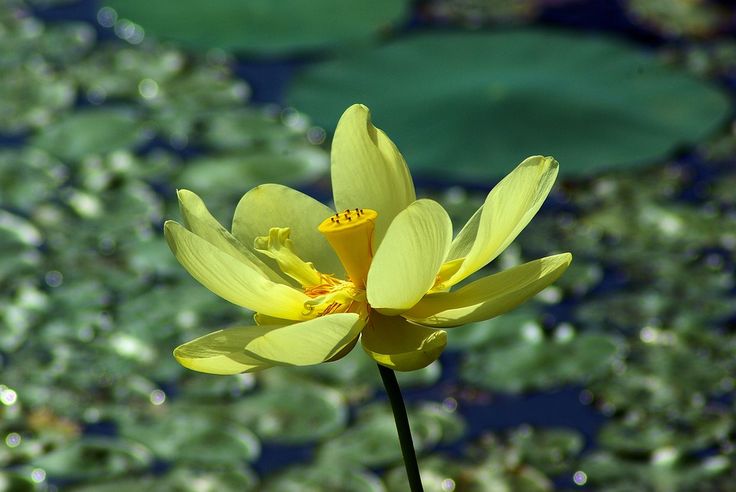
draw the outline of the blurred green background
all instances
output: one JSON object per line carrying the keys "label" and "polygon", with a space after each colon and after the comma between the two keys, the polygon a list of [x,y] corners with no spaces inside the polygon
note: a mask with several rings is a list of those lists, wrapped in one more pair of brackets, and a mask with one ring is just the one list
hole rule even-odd
{"label": "blurred green background", "polygon": [[531,492],[584,490],[610,492],[735,492],[736,246],[736,138],[732,100],[736,90],[736,9],[717,0],[312,0],[145,1],[141,0],[0,0],[0,492],[15,491],[292,491],[399,492],[407,490],[395,428],[375,367],[359,349],[337,363],[229,377],[201,375],[179,367],[170,354],[177,344],[251,316],[200,287],[175,261],[160,233],[164,218],[179,218],[174,190],[186,187],[198,193],[226,225],[240,196],[256,184],[278,181],[329,202],[329,142],[338,116],[350,103],[363,102],[404,153],[421,194],[442,202],[459,228],[496,182],[528,154],[554,155],[561,163],[561,179],[539,215],[490,270],[561,251],[573,251],[574,263],[561,281],[512,314],[450,332],[447,352],[428,369],[401,375],[427,492]]}

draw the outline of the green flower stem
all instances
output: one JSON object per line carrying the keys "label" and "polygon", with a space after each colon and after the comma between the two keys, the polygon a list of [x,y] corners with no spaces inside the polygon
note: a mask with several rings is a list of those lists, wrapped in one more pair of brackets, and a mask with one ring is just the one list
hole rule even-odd
{"label": "green flower stem", "polygon": [[394,371],[379,364],[378,366],[381,377],[391,405],[399,438],[400,444],[411,492],[423,492],[423,488],[422,484],[407,414],[403,399]]}

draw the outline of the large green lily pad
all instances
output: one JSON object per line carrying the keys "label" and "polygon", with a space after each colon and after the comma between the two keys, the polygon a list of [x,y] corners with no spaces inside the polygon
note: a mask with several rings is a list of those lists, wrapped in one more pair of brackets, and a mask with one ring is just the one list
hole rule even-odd
{"label": "large green lily pad", "polygon": [[420,34],[359,53],[355,52],[306,69],[292,86],[287,102],[311,115],[317,123],[333,130],[343,109],[358,101],[371,107],[375,122],[393,138],[414,170],[427,174],[464,179],[496,178],[505,174],[526,156],[534,154],[554,155],[560,162],[562,172],[572,175],[649,163],[712,132],[729,112],[729,100],[719,91],[666,65],[642,51],[614,39],[543,30],[519,30],[494,33],[464,33]]}
{"label": "large green lily pad", "polygon": [[404,16],[408,1],[402,0],[355,0],[348,2],[337,0],[283,0],[276,2],[269,0],[214,0],[206,3],[206,9],[199,0],[182,0],[175,2],[151,2],[144,0],[107,0],[107,4],[115,9],[119,15],[142,25],[146,32],[161,38],[176,41],[190,47],[201,48],[218,48],[263,55],[280,55],[311,50],[367,38],[383,28],[400,21]]}

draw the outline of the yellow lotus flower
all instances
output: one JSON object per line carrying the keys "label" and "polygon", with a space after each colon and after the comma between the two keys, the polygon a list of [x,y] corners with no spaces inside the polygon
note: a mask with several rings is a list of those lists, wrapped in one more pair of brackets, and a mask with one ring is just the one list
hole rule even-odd
{"label": "yellow lotus flower", "polygon": [[332,146],[331,173],[336,212],[311,197],[282,185],[268,184],[255,187],[243,196],[235,211],[231,233],[218,223],[195,193],[184,190],[177,192],[185,225],[168,220],[165,225],[165,236],[177,259],[197,281],[226,300],[255,312],[256,325],[228,328],[201,337],[176,348],[173,355],[185,367],[206,373],[227,374],[261,370],[277,365],[310,365],[341,358],[360,340],[366,353],[380,364],[402,372],[422,368],[438,358],[447,343],[444,329],[491,318],[520,305],[559,277],[572,261],[569,252],[539,259],[452,289],[498,256],[531,220],[548,194],[557,175],[558,163],[550,157],[533,156],[525,160],[491,191],[483,204],[454,239],[451,221],[446,211],[436,201],[416,198],[413,183],[403,157],[388,137],[371,124],[369,110],[360,104],[348,108],[338,123]]}

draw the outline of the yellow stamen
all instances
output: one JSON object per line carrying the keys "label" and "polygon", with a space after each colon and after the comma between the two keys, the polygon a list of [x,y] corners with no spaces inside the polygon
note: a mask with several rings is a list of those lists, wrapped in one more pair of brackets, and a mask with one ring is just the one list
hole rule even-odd
{"label": "yellow stamen", "polygon": [[317,271],[312,263],[301,260],[294,251],[292,242],[289,238],[290,232],[290,228],[278,228],[274,227],[269,230],[269,235],[265,236],[257,237],[254,242],[254,249],[276,260],[282,272],[288,275],[306,288],[318,285],[323,282],[323,276]]}
{"label": "yellow stamen", "polygon": [[369,209],[353,209],[338,213],[326,219],[318,226],[318,230],[324,235],[340,259],[350,279],[357,288],[365,288],[365,283],[373,255],[371,244],[377,212]]}

